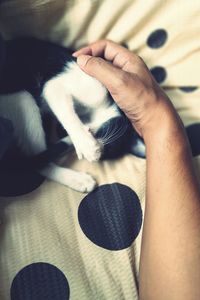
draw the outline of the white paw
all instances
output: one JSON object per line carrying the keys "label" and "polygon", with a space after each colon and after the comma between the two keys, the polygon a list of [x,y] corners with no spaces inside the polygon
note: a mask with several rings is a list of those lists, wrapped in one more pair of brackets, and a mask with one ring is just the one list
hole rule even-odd
{"label": "white paw", "polygon": [[103,145],[97,140],[94,138],[92,134],[88,131],[86,135],[82,136],[82,138],[78,140],[80,141],[75,141],[74,144],[78,158],[80,159],[84,158],[88,160],[90,162],[98,161],[100,158],[102,154],[103,149]]}
{"label": "white paw", "polygon": [[76,172],[78,173],[74,174],[72,182],[70,186],[72,188],[77,191],[85,193],[90,192],[97,186],[97,184],[95,180],[91,175],[81,172]]}

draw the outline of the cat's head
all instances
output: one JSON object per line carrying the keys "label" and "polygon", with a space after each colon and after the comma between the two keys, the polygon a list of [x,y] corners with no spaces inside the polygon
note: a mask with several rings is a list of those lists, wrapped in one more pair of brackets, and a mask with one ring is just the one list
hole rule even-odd
{"label": "cat's head", "polygon": [[100,141],[103,146],[102,158],[115,158],[127,153],[130,146],[130,138],[134,135],[134,131],[133,127],[128,119],[122,111],[118,107],[105,87],[98,81],[94,78],[88,75],[79,68],[74,62],[67,67],[71,70],[67,74],[68,84],[70,81],[70,91],[74,99],[74,107],[82,122],[88,126],[95,137]]}
{"label": "cat's head", "polygon": [[130,122],[123,112],[119,109],[114,101],[107,91],[106,92],[102,101],[100,101],[96,107],[87,106],[87,105],[80,102],[76,99],[74,102],[74,106],[77,113],[84,124],[87,125],[92,133],[99,141],[102,144],[103,148],[101,159],[109,159],[116,158],[128,152],[130,147],[130,139],[134,134],[134,130]]}

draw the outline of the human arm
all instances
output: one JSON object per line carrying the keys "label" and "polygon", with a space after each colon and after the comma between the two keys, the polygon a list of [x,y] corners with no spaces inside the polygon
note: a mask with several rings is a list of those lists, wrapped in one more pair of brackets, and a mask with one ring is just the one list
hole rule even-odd
{"label": "human arm", "polygon": [[140,262],[139,282],[140,288],[140,299],[143,300],[180,300],[185,299],[192,300],[196,300],[200,299],[200,291],[199,287],[200,279],[200,197],[199,188],[196,175],[194,169],[190,150],[186,136],[181,122],[177,115],[169,107],[162,108],[157,119],[155,117],[155,131],[150,135],[145,138],[147,158],[147,180],[146,201]]}
{"label": "human arm", "polygon": [[143,228],[139,277],[140,300],[177,300],[181,299],[194,300],[200,299],[200,198],[199,187],[193,165],[189,144],[181,121],[169,99],[156,83],[144,62],[136,55],[110,41],[103,40],[92,44],[76,53],[78,57],[78,63],[85,72],[101,81],[108,89],[119,107],[124,111],[136,130],[143,138],[146,145],[147,161],[147,176],[146,205]]}

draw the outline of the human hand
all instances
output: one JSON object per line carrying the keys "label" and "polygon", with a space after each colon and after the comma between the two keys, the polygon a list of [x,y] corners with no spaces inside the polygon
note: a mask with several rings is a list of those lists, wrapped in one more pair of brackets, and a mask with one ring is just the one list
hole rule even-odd
{"label": "human hand", "polygon": [[161,116],[160,114],[163,109],[176,113],[170,101],[167,96],[157,83],[144,62],[140,57],[121,46],[109,40],[100,40],[73,53],[73,56],[77,57],[77,63],[83,71],[99,80],[109,91],[116,103],[124,112],[129,119],[140,136],[145,139],[146,132],[150,133],[156,125],[154,124],[158,117],[159,121]]}

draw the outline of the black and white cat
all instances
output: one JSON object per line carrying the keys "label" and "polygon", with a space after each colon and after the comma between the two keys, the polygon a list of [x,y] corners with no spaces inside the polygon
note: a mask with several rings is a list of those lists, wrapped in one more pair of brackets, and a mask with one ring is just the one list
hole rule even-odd
{"label": "black and white cat", "polygon": [[[2,77],[0,81],[0,116],[4,117],[12,121],[14,128],[14,133],[16,141],[22,152],[27,156],[31,156],[35,157],[48,152],[48,148],[45,137],[45,133],[42,122],[42,115],[46,112],[51,111],[69,135],[61,141],[67,144],[73,144],[79,159],[84,158],[91,162],[96,161],[103,157],[114,157],[123,152],[127,152],[128,146],[131,136],[133,136],[133,129],[128,120],[115,104],[102,84],[92,77],[86,74],[80,69],[75,60],[71,55],[70,51],[64,47],[48,42],[32,38],[22,38],[6,42],[5,60],[2,72]],[[86,173],[76,171],[59,166],[52,162],[48,162],[46,166],[38,167],[38,172],[48,178],[70,187],[81,192],[90,192],[96,187],[96,181],[92,176]]]}

